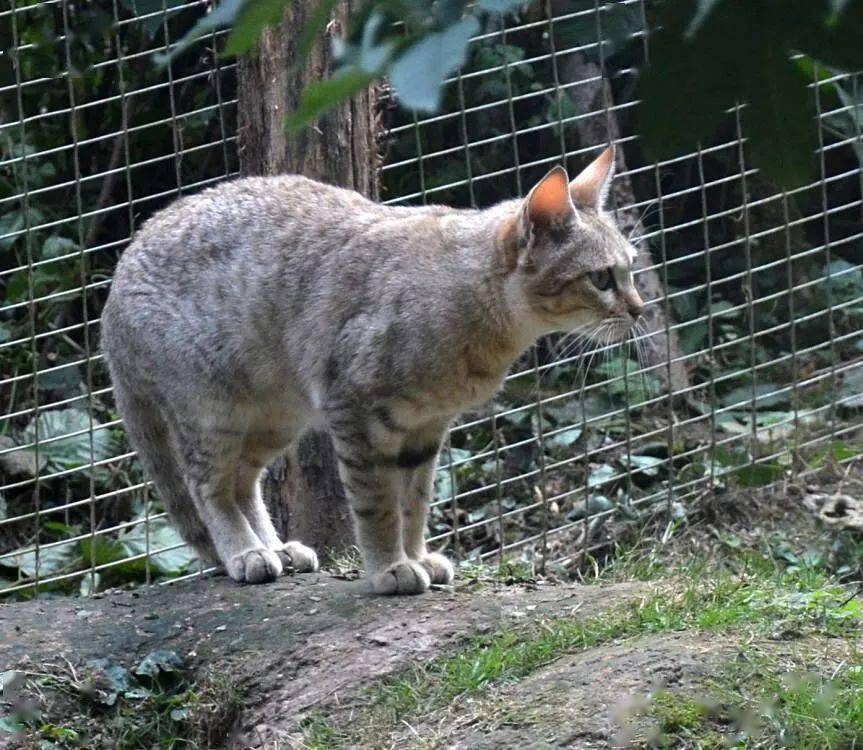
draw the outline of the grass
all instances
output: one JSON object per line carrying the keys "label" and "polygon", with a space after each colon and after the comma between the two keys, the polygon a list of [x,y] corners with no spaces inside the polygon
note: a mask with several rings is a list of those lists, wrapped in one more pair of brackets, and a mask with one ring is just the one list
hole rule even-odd
{"label": "grass", "polygon": [[[690,563],[681,571],[683,580],[699,582],[677,587],[657,583],[654,596],[599,616],[581,619],[563,618],[543,620],[528,628],[506,628],[488,636],[474,638],[457,655],[445,657],[370,689],[363,712],[352,716],[348,734],[322,714],[316,714],[305,730],[308,748],[335,748],[347,745],[373,746],[382,733],[395,730],[400,724],[445,707],[466,696],[480,695],[491,686],[517,681],[566,654],[648,634],[672,631],[716,631],[747,627],[749,634],[814,633],[831,636],[845,636],[860,624],[861,603],[817,570],[805,568],[783,570],[779,565],[756,554],[739,554],[738,572],[712,570],[703,560]],[[680,728],[686,724],[677,718]]]}
{"label": "grass", "polygon": [[710,690],[716,698],[699,700],[680,692],[660,692],[654,695],[644,715],[653,723],[638,739],[651,746],[659,748],[691,748],[695,750],[718,750],[722,748],[794,748],[798,750],[845,750],[863,746],[863,666],[844,663],[839,665],[829,677],[813,672],[787,672],[776,656],[768,653],[754,653],[750,649],[743,652],[745,656],[712,683]]}
{"label": "grass", "polygon": [[[20,733],[27,738],[24,746],[45,750],[136,750],[156,748],[162,750],[201,749],[221,746],[241,710],[241,692],[231,680],[212,672],[205,672],[193,682],[188,679],[185,670],[157,674],[149,684],[129,682],[128,671],[112,664],[110,672],[92,671],[77,671],[69,665],[56,665],[38,673],[31,673],[25,688],[27,710],[0,717],[0,733]],[[120,669],[126,676],[118,676]]]}

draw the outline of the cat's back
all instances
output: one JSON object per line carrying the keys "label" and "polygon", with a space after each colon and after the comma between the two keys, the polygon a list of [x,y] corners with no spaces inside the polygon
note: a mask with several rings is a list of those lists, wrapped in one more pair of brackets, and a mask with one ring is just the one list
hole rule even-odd
{"label": "cat's back", "polygon": [[123,268],[144,256],[162,261],[159,266],[169,268],[178,264],[228,261],[252,250],[258,258],[295,236],[313,231],[319,235],[372,221],[382,208],[356,192],[324,184],[296,175],[252,177],[229,181],[191,196],[181,198],[157,213],[146,222],[122,257],[117,273],[122,274]]}

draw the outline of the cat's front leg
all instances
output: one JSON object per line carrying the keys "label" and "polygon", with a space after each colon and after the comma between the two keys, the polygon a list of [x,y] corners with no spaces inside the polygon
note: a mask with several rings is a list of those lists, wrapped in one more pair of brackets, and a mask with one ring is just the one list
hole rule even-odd
{"label": "cat's front leg", "polygon": [[403,535],[405,550],[409,558],[418,561],[428,571],[432,584],[451,584],[454,578],[454,569],[452,563],[442,554],[427,551],[426,536],[430,501],[433,494],[433,484],[438,455],[436,451],[434,456],[413,468],[405,468],[405,490],[402,496],[403,524]]}
{"label": "cat's front leg", "polygon": [[409,559],[404,549],[400,500],[403,483],[403,473],[393,460],[379,454],[361,431],[348,430],[333,434],[340,476],[348,498],[355,523],[357,542],[363,556],[365,568],[374,592],[381,594],[417,594],[427,590],[431,582],[426,568],[417,561]]}

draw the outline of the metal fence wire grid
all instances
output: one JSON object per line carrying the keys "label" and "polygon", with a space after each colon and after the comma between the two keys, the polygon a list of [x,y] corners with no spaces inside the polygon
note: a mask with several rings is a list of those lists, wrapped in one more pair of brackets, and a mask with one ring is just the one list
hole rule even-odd
{"label": "metal fence wire grid", "polygon": [[[382,195],[391,204],[441,203],[480,207],[524,193],[555,163],[575,172],[612,139],[622,155],[611,196],[618,221],[640,250],[639,283],[648,293],[648,322],[631,345],[602,345],[588,353],[570,337],[549,337],[520,358],[495,401],[453,425],[441,458],[431,518],[431,543],[466,561],[523,559],[542,567],[572,568],[609,541],[614,523],[640,523],[660,513],[671,522],[684,519],[693,500],[707,492],[776,483],[860,456],[863,397],[863,87],[859,73],[838,75],[813,65],[811,88],[819,133],[816,181],[792,191],[779,191],[749,165],[743,104],[729,111],[716,137],[692,152],[658,164],[646,161],[633,127],[634,83],[650,49],[644,0],[568,0],[499,19],[471,41],[467,64],[447,82],[443,110],[425,117],[384,104]],[[100,315],[116,260],[146,217],[178,196],[236,175],[236,63],[219,57],[226,32],[214,32],[163,69],[152,65],[153,53],[168,51],[209,7],[207,0],[115,0],[98,4],[14,0],[0,15],[0,70],[0,173],[0,597],[96,592],[109,586],[174,580],[202,572],[193,551],[182,544],[126,441],[98,346]]]}

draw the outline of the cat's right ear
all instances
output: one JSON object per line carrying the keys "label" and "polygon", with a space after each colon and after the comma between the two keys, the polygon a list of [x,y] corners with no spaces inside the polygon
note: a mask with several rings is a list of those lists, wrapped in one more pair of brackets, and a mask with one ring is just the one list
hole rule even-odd
{"label": "cat's right ear", "polygon": [[543,233],[559,231],[575,220],[576,214],[569,187],[569,179],[565,169],[556,165],[537,183],[523,201],[518,211],[502,229],[500,240],[506,253],[508,266],[513,267],[517,264],[526,265],[530,262],[530,251],[536,241]]}

